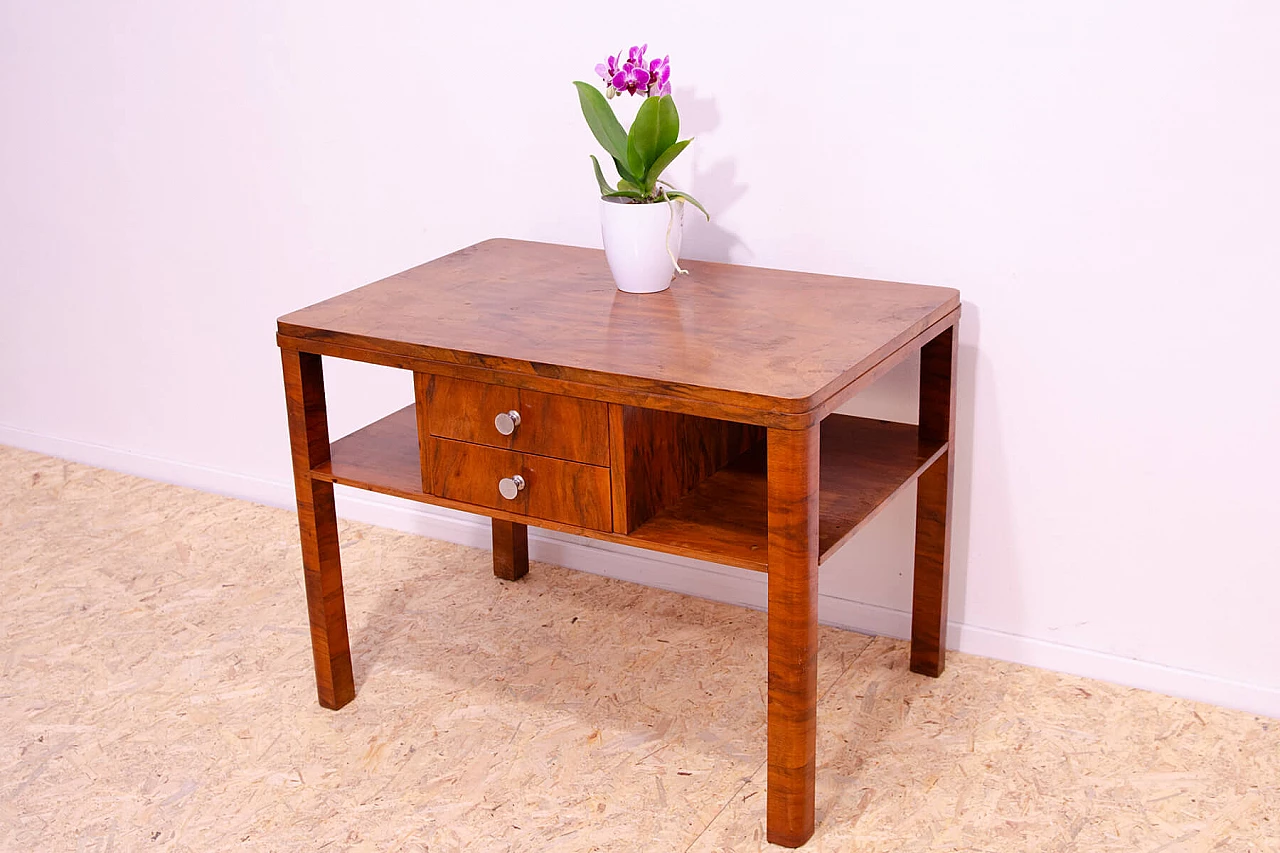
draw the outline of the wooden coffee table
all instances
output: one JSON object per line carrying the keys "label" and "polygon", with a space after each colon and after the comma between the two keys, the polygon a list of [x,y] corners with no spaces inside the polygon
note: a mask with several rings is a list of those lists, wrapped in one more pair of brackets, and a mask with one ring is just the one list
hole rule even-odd
{"label": "wooden coffee table", "polygon": [[[616,291],[601,251],[508,240],[490,240],[280,318],[277,337],[282,354],[311,634],[320,704],[336,710],[354,698],[334,502],[334,482],[492,517],[495,575],[513,581],[528,572],[528,524],[768,573],[768,840],[799,847],[814,831],[818,566],[898,491],[918,480],[910,667],[934,677],[944,669],[959,295],[954,289],[833,277],[693,261],[668,292],[641,296]],[[328,434],[321,355],[391,366],[414,372],[415,403],[331,444]],[[917,350],[921,353],[919,426],[833,414],[838,406]]]}

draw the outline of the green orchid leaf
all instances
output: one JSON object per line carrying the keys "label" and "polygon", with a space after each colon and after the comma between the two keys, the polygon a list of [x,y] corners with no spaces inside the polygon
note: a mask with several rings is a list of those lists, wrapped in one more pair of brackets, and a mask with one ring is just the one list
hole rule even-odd
{"label": "green orchid leaf", "polygon": [[674,99],[668,94],[658,99],[659,121],[659,132],[656,149],[659,154],[669,148],[676,142],[679,132],[679,118]]}
{"label": "green orchid leaf", "polygon": [[627,141],[629,164],[637,174],[643,175],[658,154],[657,145],[659,129],[659,99],[646,98],[639,110],[628,134]]}
{"label": "green orchid leaf", "polygon": [[679,120],[673,99],[669,95],[658,98],[647,98],[640,108],[627,138],[628,145],[629,163],[634,171],[642,175],[646,173],[661,153],[674,144],[678,135]]}
{"label": "green orchid leaf", "polygon": [[637,191],[627,190],[620,190],[604,194],[603,198],[625,198],[642,199],[644,198],[643,194]]}
{"label": "green orchid leaf", "polygon": [[645,180],[649,185],[653,185],[668,166],[694,139],[690,138],[670,145],[661,152],[650,166],[645,175]]}
{"label": "green orchid leaf", "polygon": [[[648,167],[648,163],[636,148],[634,136],[629,134],[627,142],[627,162],[629,170],[638,178],[644,175]],[[635,183],[641,183],[638,179]]]}
{"label": "green orchid leaf", "polygon": [[619,158],[615,157],[614,162],[621,178],[633,184],[638,185],[642,182],[638,179]]}
{"label": "green orchid leaf", "polygon": [[612,191],[612,189],[604,177],[601,167],[598,160],[594,155],[590,155],[593,164],[595,176],[597,180],[602,194],[607,193]]}
{"label": "green orchid leaf", "polygon": [[688,201],[696,207],[702,212],[709,223],[710,219],[709,214],[703,205],[690,195],[686,193],[669,189],[664,191],[666,196],[670,198],[682,199]]}
{"label": "green orchid leaf", "polygon": [[616,160],[625,159],[627,146],[627,135],[608,103],[605,97],[595,86],[576,80],[574,84],[578,91],[583,114],[592,133],[601,146]]}
{"label": "green orchid leaf", "polygon": [[643,192],[643,188],[626,180],[620,180],[618,184],[618,190],[632,192]]}

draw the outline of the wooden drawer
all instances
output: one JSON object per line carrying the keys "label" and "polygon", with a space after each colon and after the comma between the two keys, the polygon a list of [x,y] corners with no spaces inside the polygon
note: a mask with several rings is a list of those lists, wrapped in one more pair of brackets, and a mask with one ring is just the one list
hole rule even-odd
{"label": "wooden drawer", "polygon": [[[434,436],[601,466],[609,465],[608,412],[606,403],[434,375],[428,384],[427,397],[429,431]],[[511,411],[519,412],[519,424],[510,436],[501,434],[495,424],[495,416]]]}
{"label": "wooden drawer", "polygon": [[[599,530],[611,530],[612,514],[609,469],[437,438],[427,450],[427,481],[435,495],[483,507],[500,509],[532,517]],[[499,481],[516,475],[523,477],[526,486],[510,501],[499,492]]]}

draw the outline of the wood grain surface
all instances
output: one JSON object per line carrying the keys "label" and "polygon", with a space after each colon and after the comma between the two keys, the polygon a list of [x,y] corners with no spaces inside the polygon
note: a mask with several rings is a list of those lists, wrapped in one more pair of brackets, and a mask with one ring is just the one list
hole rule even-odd
{"label": "wood grain surface", "polygon": [[[415,392],[414,405],[407,408],[415,410],[416,424],[415,442],[418,450],[419,464],[418,483],[421,488],[413,487],[411,492],[431,493],[431,485],[428,479],[432,436],[430,421],[430,409],[426,404],[432,375],[414,371],[413,375]],[[405,409],[377,422],[393,420]],[[387,439],[379,443],[390,444],[397,443],[396,439]],[[387,449],[379,451],[371,449],[373,453],[398,452]],[[369,454],[364,451],[356,453],[357,460],[360,456]]]}
{"label": "wood grain surface", "polygon": [[580,398],[733,421],[768,427],[801,428],[821,420],[829,412],[818,409],[797,413],[789,413],[776,410],[749,408],[717,400],[682,398],[650,391],[630,390],[619,384],[590,385],[561,378],[554,369],[544,369],[543,374],[506,372],[468,365],[439,362],[408,355],[382,352],[314,339],[303,339],[277,334],[277,343],[281,348],[413,371],[429,376],[438,375]]}
{"label": "wood grain surface", "polygon": [[330,450],[321,358],[317,355],[281,350],[308,614],[318,696],[321,705],[335,710],[353,700],[355,694],[345,610],[333,484],[312,475],[313,470],[328,463]]}
{"label": "wood grain surface", "polygon": [[815,801],[818,620],[818,554],[819,431],[816,427],[805,430],[769,430],[768,435],[768,676],[767,841],[795,848],[808,840],[814,832]]}
{"label": "wood grain surface", "polygon": [[[506,509],[533,518],[551,520],[597,530],[611,530],[612,518],[609,469],[438,438],[431,443],[430,480],[434,494],[478,507]],[[512,500],[505,499],[499,492],[499,481],[517,475],[523,477],[527,485]]]}
{"label": "wood grain surface", "polygon": [[689,261],[690,273],[661,294],[625,294],[616,290],[601,251],[511,240],[490,240],[285,316],[277,325],[284,339],[323,342],[437,362],[560,379],[675,398],[706,400],[785,414],[809,412],[956,307],[960,298],[954,289]]}
{"label": "wood grain surface", "polygon": [[424,490],[420,468],[421,462],[417,438],[416,406],[410,405],[334,442],[327,460],[317,465],[314,472],[315,478],[396,496],[424,496]]}
{"label": "wood grain surface", "polygon": [[[613,535],[547,519],[549,528],[746,569],[767,570],[768,513],[764,445],[758,444],[627,535]],[[832,414],[822,423],[822,471],[819,498],[819,548],[822,561],[833,554],[892,497],[944,451],[944,445],[918,438],[914,425]],[[411,405],[334,442],[332,459],[316,468],[317,478],[417,501],[479,512],[496,512],[510,520],[534,521],[515,506],[478,507],[425,492],[420,479],[415,414]]]}
{"label": "wood grain surface", "polygon": [[919,433],[921,442],[945,442],[950,449],[921,474],[918,485],[910,667],[913,671],[936,677],[945,669],[945,661],[950,552],[956,394],[955,371],[958,349],[957,329],[951,328],[925,345],[921,352]]}
{"label": "wood grain surface", "polygon": [[[625,536],[543,518],[541,526],[668,553],[761,571],[767,571],[767,503],[765,446],[761,443],[698,485],[685,496]],[[918,438],[916,426],[833,414],[821,425],[820,558],[826,560],[890,499],[942,453],[946,445]],[[331,460],[318,466],[315,477],[416,501],[491,514],[514,521],[537,522],[515,505],[484,508],[425,492],[418,471],[419,457],[414,406],[408,406],[333,443]]]}
{"label": "wood grain surface", "polygon": [[[834,414],[821,423],[819,515],[819,561],[827,559],[943,451],[946,445],[918,438],[916,426]],[[767,497],[765,445],[758,445],[701,483],[684,497],[631,532],[631,539],[677,547],[688,556],[763,571],[767,570]]]}
{"label": "wood grain surface", "polygon": [[[608,420],[607,403],[434,375],[428,385],[426,399],[430,417],[430,433],[435,436],[601,466],[609,466]],[[510,436],[501,434],[494,424],[495,415],[517,410],[521,421]]]}
{"label": "wood grain surface", "polygon": [[519,580],[528,573],[529,566],[527,525],[499,519],[492,519],[493,566],[495,576],[504,580],[513,581]]}
{"label": "wood grain surface", "polygon": [[615,536],[607,530],[590,530],[580,525],[530,517],[514,507],[484,507],[426,492],[417,468],[420,461],[416,429],[415,406],[409,405],[332,443],[331,459],[318,466],[313,475],[316,479],[456,510],[481,513],[490,517],[525,524],[533,523],[540,527],[619,542],[625,541],[625,537]]}
{"label": "wood grain surface", "polygon": [[727,465],[764,437],[763,429],[738,423],[613,404],[609,407],[610,427],[614,450],[612,459],[615,499],[615,532],[630,533],[662,510],[671,506],[714,473]]}

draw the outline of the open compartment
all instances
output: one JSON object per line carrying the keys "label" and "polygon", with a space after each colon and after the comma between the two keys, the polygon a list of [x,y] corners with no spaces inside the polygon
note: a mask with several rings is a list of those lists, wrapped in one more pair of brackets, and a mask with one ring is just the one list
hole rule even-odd
{"label": "open compartment", "polygon": [[[912,481],[945,450],[945,443],[919,439],[916,425],[832,414],[822,422],[820,454],[819,543],[820,562],[841,545],[893,495]],[[767,445],[759,439],[747,450],[629,532],[629,540],[638,545],[750,569],[767,571],[768,546]]]}

